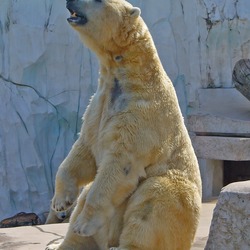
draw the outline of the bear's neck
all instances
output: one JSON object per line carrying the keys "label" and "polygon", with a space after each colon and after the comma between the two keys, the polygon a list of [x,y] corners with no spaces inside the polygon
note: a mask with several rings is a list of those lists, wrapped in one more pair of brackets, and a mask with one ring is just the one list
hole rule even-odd
{"label": "bear's neck", "polygon": [[[123,75],[147,75],[148,80],[151,74],[153,76],[158,75],[159,71],[164,71],[159,58],[158,54],[151,36],[147,30],[146,34],[127,46],[121,47],[111,46],[117,49],[104,49],[97,53],[97,57],[99,58],[100,64],[101,73],[112,74],[119,78],[119,73]],[[158,65],[158,67],[155,66]]]}
{"label": "bear's neck", "polygon": [[[154,54],[155,52],[155,46],[153,42],[152,38],[148,31],[142,35],[133,40],[132,39],[128,39],[127,43],[123,44],[117,39],[119,38],[113,39],[104,47],[101,47],[100,52],[101,53],[97,53],[98,59],[99,57],[100,62],[103,62],[103,64],[115,62],[119,62],[119,57],[117,61],[117,57],[121,56],[126,59],[131,58],[138,59],[139,61],[139,57],[143,57],[147,54]],[[131,33],[130,36],[134,36]]]}

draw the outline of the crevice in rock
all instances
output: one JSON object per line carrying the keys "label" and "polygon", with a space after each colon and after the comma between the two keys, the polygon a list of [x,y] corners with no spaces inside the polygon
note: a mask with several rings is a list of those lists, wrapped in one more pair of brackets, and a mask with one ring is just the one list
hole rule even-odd
{"label": "crevice in rock", "polygon": [[31,226],[39,230],[40,232],[53,235],[61,238],[58,239],[60,239],[64,237],[64,236],[53,232],[47,231],[46,231],[40,227],[38,226]]}
{"label": "crevice in rock", "polygon": [[[49,31],[49,27],[51,15],[52,12],[53,2],[52,2],[47,9],[47,5],[46,8],[47,10],[48,8],[48,16],[45,22],[44,27],[45,31]],[[46,1],[45,4],[46,5]]]}
{"label": "crevice in rock", "polygon": [[[56,113],[58,124],[58,132],[59,130],[57,137],[54,149],[51,155],[51,157],[49,161],[49,167],[50,171],[49,175],[47,179],[47,180],[51,181],[48,183],[49,187],[50,185],[53,193],[54,190],[54,180],[52,179],[53,175],[53,171],[52,164],[53,158],[55,154],[59,140],[61,133],[61,127],[59,122],[59,118],[60,118],[66,122],[68,125],[68,121],[61,115],[60,114],[56,106],[50,101],[45,97],[37,90],[33,87],[27,84],[24,84],[18,83],[4,77],[5,76],[0,75],[0,79],[7,83],[12,84],[18,87],[30,88],[32,90],[37,94],[37,96],[53,107]],[[19,116],[23,124],[25,125],[24,121],[21,118],[20,114],[17,116]],[[26,128],[27,133],[28,131],[27,126],[25,126]],[[46,170],[45,171],[46,173]]]}
{"label": "crevice in rock", "polygon": [[18,116],[20,120],[23,125],[24,128],[28,135],[29,135],[28,129],[22,117],[18,111],[16,110],[15,109],[17,116],[18,114]]}
{"label": "crevice in rock", "polygon": [[236,0],[234,4],[235,8],[236,14],[235,18],[239,19],[238,10],[237,12],[237,7],[239,0]]}
{"label": "crevice in rock", "polygon": [[5,32],[7,33],[9,31],[10,27],[10,21],[9,10],[8,10],[5,22],[4,26],[5,28]]}
{"label": "crevice in rock", "polygon": [[[47,246],[48,246],[52,244],[57,243],[57,244],[63,242],[61,241],[65,238],[64,237],[60,237],[60,238],[55,239],[49,242],[48,242]],[[59,242],[60,241],[62,242]]]}
{"label": "crevice in rock", "polygon": [[43,99],[43,100],[51,105],[56,111],[57,114],[58,112],[58,111],[55,105],[52,103],[37,90],[33,87],[29,85],[25,84],[18,83],[4,77],[5,76],[0,75],[0,79],[1,79],[6,82],[14,85],[20,87],[24,87],[32,89],[39,97],[39,98]]}
{"label": "crevice in rock", "polygon": [[31,243],[23,241],[19,241],[21,242],[7,242],[3,243],[0,245],[0,249],[4,249],[8,250],[12,249],[16,249],[22,246],[31,245],[37,245],[41,244],[37,242]]}
{"label": "crevice in rock", "polygon": [[180,2],[182,13],[184,17],[184,7],[182,2]]}

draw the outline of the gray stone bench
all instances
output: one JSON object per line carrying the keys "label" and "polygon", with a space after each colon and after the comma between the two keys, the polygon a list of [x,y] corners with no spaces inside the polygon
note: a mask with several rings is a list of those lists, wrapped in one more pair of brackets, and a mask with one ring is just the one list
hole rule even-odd
{"label": "gray stone bench", "polygon": [[199,101],[199,110],[188,115],[187,125],[189,132],[192,132],[191,137],[196,154],[198,158],[205,159],[241,161],[250,161],[250,102],[242,95],[234,89],[203,89],[198,91]]}
{"label": "gray stone bench", "polygon": [[238,91],[234,88],[226,89],[201,89],[197,91],[197,107],[190,109],[187,119],[187,125],[196,154],[199,160],[203,186],[203,199],[205,200],[214,196],[218,196],[224,182],[223,181],[224,161],[250,161],[250,102]]}
{"label": "gray stone bench", "polygon": [[245,181],[243,182],[236,182],[229,185],[223,188],[219,196],[218,201],[214,210],[213,216],[208,239],[205,250],[250,250],[250,181]]}

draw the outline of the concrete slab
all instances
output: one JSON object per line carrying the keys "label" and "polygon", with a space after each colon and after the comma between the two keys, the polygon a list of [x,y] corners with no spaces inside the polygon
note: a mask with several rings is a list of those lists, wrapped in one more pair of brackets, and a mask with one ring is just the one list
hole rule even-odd
{"label": "concrete slab", "polygon": [[213,209],[215,208],[216,202],[218,200],[213,200],[215,201],[207,202],[202,204],[202,208],[200,221],[193,245],[194,246],[190,249],[193,250],[204,250],[206,243],[208,239],[209,231],[213,214]]}
{"label": "concrete slab", "polygon": [[232,137],[210,136],[191,136],[192,143],[197,157],[203,159],[227,160],[232,161],[250,161],[249,147],[250,149],[250,138],[238,137]]}
{"label": "concrete slab", "polygon": [[[0,228],[0,249],[9,250],[44,250],[47,245],[53,242],[61,241],[66,233],[68,226],[68,223],[63,224],[54,224],[37,226],[33,226],[10,228]],[[200,222],[192,250],[199,250],[204,249],[206,242],[208,238],[209,230],[211,222],[213,210],[215,206],[215,202],[209,202],[207,203],[203,203]]]}

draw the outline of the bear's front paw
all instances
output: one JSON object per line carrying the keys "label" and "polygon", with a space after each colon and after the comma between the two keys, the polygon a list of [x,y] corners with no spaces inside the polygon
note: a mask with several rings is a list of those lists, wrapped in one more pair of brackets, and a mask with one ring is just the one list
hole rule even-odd
{"label": "bear's front paw", "polygon": [[104,224],[103,221],[100,216],[96,215],[94,215],[94,217],[88,220],[87,220],[80,214],[76,220],[73,226],[72,225],[73,232],[79,235],[89,237],[89,236],[93,236]]}
{"label": "bear's front paw", "polygon": [[71,192],[73,193],[67,193],[63,195],[55,195],[53,199],[52,200],[52,209],[56,211],[65,211],[71,207],[73,205],[77,198],[78,193],[77,192],[75,193]]}

